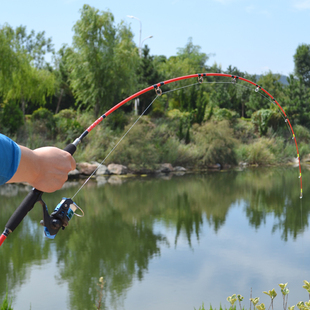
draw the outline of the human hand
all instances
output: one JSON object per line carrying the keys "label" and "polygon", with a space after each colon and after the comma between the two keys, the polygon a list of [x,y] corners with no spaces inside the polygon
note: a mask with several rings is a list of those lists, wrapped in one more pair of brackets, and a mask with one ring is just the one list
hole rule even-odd
{"label": "human hand", "polygon": [[44,147],[33,150],[20,146],[21,150],[21,158],[19,166],[14,176],[9,182],[27,182],[42,192],[52,192],[60,189],[67,179],[69,171],[74,170],[76,166],[75,161],[71,155],[67,152],[55,147]]}

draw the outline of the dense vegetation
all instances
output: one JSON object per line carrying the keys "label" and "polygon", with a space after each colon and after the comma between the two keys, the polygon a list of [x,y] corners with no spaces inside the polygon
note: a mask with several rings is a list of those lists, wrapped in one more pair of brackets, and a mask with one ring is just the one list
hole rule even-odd
{"label": "dense vegetation", "polygon": [[[179,48],[176,55],[169,58],[161,55],[151,55],[148,47],[144,45],[140,58],[130,27],[124,23],[115,26],[113,14],[84,5],[79,19],[73,27],[74,33],[72,46],[64,45],[59,51],[55,51],[51,39],[45,37],[44,31],[36,34],[33,30],[29,34],[23,25],[14,29],[5,23],[0,29],[0,131],[12,137],[20,143],[32,148],[49,144],[61,147],[73,140],[100,115],[122,100],[145,87],[174,77],[201,72],[227,73],[244,77],[257,83],[275,97],[291,120],[297,138],[301,157],[309,153],[310,127],[310,45],[302,44],[297,47],[294,57],[295,72],[287,78],[287,83],[280,83],[280,75],[271,72],[258,76],[239,71],[236,67],[230,66],[225,70],[216,64],[208,65],[209,56],[189,39],[184,48]],[[277,106],[260,91],[241,81],[234,84],[229,79],[208,77],[202,82],[187,80],[162,87],[163,93],[152,105],[115,152],[106,160],[125,164],[136,170],[152,169],[158,164],[164,162],[196,168],[204,168],[218,163],[222,165],[234,165],[241,161],[256,164],[269,164],[286,161],[297,155],[291,134]],[[104,158],[135,120],[148,106],[156,96],[153,91],[140,96],[138,111],[134,111],[134,102],[129,102],[108,117],[103,125],[96,129],[85,142],[76,156],[78,160],[99,160]],[[51,60],[47,63],[47,54]]]}

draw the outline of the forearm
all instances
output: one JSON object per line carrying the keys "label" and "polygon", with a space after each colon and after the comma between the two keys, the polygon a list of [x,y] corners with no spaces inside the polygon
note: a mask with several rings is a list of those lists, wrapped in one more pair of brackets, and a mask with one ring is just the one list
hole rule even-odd
{"label": "forearm", "polygon": [[38,177],[40,168],[40,163],[38,162],[39,160],[36,155],[34,151],[22,146],[20,146],[21,152],[21,157],[19,165],[15,174],[14,175],[7,183],[11,183],[26,182],[30,184],[34,183],[34,180]]}

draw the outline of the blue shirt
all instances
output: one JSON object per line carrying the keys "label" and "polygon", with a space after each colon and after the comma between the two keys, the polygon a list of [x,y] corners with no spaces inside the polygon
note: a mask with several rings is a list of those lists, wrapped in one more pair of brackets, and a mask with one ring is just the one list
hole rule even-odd
{"label": "blue shirt", "polygon": [[13,141],[7,137],[1,134],[0,135],[0,185],[5,183],[11,179],[15,173],[19,165],[21,156],[21,151],[19,146]]}

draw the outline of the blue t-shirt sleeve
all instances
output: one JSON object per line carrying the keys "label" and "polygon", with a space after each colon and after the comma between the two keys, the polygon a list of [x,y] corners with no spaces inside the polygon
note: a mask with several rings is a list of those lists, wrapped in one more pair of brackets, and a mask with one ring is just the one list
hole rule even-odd
{"label": "blue t-shirt sleeve", "polygon": [[0,185],[5,183],[11,179],[15,173],[18,167],[20,161],[21,155],[21,151],[19,146],[13,141],[7,137],[1,134],[0,135]]}

